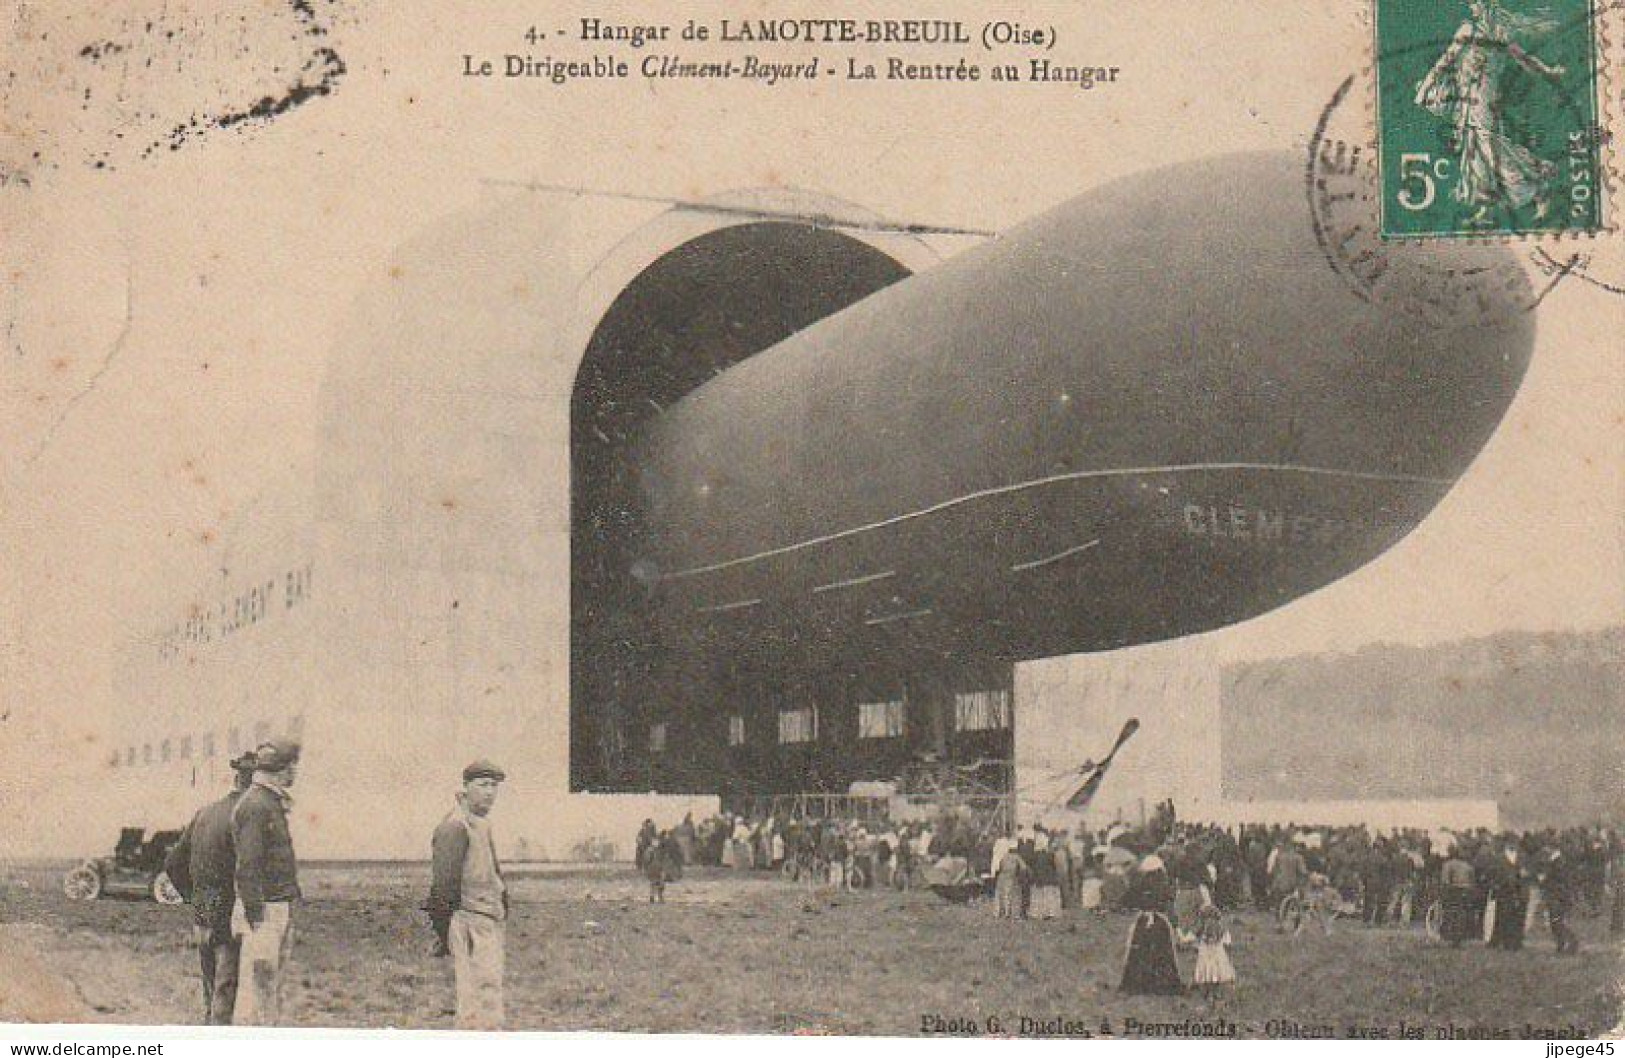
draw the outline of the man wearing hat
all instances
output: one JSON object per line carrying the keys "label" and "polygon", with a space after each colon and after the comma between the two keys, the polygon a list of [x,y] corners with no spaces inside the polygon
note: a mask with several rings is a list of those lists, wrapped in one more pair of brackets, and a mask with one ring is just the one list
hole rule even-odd
{"label": "man wearing hat", "polygon": [[230,928],[234,896],[235,851],[231,819],[233,808],[251,781],[257,758],[251,752],[229,762],[235,773],[233,789],[219,800],[200,808],[166,856],[164,869],[172,884],[193,907],[194,935],[201,966],[205,1024],[231,1024],[238,985],[239,945]]}
{"label": "man wearing hat", "polygon": [[503,1026],[504,933],[508,902],[488,815],[506,773],[483,758],[468,765],[462,772],[463,787],[452,810],[432,834],[432,886],[424,909],[428,911],[437,937],[436,955],[452,955],[456,998],[456,1027],[467,1029],[495,1029]]}
{"label": "man wearing hat", "polygon": [[296,861],[287,820],[300,752],[298,742],[275,740],[261,744],[255,751],[255,768],[251,784],[234,805],[231,815],[232,835],[236,852],[236,897],[231,920],[232,933],[240,938],[240,968],[234,1022],[241,1025],[277,1025],[280,1020],[280,985],[292,942],[291,907],[299,895]]}

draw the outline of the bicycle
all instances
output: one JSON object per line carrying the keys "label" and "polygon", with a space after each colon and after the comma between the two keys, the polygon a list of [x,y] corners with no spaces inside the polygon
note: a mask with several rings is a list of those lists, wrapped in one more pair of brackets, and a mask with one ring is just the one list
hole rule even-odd
{"label": "bicycle", "polygon": [[811,886],[823,885],[828,882],[830,872],[827,861],[818,853],[798,852],[794,856],[787,857],[781,868],[782,877],[787,881],[794,882],[806,881]]}
{"label": "bicycle", "polygon": [[1436,899],[1430,903],[1423,916],[1423,924],[1426,937],[1431,941],[1438,942],[1442,940],[1442,928],[1443,906],[1442,900]]}
{"label": "bicycle", "polygon": [[1312,880],[1310,884],[1288,893],[1283,897],[1277,906],[1275,914],[1278,931],[1298,936],[1311,920],[1319,922],[1324,934],[1331,934],[1331,922],[1341,914],[1347,915],[1348,911],[1338,894],[1327,884],[1317,884]]}
{"label": "bicycle", "polygon": [[1293,890],[1281,898],[1276,907],[1274,913],[1278,932],[1290,933],[1295,936],[1302,928],[1305,915],[1304,901],[1298,890]]}
{"label": "bicycle", "polygon": [[864,868],[853,859],[849,859],[845,865],[844,876],[844,883],[846,890],[854,892],[867,886],[868,879]]}

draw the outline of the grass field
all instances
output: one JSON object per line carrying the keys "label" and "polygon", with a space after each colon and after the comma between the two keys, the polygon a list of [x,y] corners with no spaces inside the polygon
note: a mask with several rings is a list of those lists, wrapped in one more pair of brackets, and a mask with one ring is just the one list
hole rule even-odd
{"label": "grass field", "polygon": [[[519,873],[508,939],[507,1003],[510,1027],[543,1030],[921,1034],[933,1019],[950,1031],[1127,1035],[1232,1031],[1241,1036],[1419,1032],[1437,1034],[1596,1036],[1620,1022],[1619,945],[1606,942],[1601,918],[1580,919],[1586,949],[1578,956],[1558,957],[1542,925],[1521,954],[1427,944],[1420,932],[1344,926],[1332,935],[1279,936],[1262,915],[1240,915],[1231,924],[1239,983],[1213,1007],[1198,997],[1132,997],[1115,991],[1128,917],[1071,911],[1060,921],[1001,922],[985,907],[952,906],[927,893],[814,894],[775,879],[698,870],[670,889],[666,906],[649,907],[641,880],[627,867]],[[75,905],[59,893],[59,867],[0,868],[0,1020],[186,1023],[197,1018],[199,985],[187,910],[122,899]],[[426,867],[309,869],[285,1003],[289,1021],[305,1026],[449,1027],[449,965],[428,956],[429,932],[420,911]],[[1187,978],[1192,955],[1181,952]]]}

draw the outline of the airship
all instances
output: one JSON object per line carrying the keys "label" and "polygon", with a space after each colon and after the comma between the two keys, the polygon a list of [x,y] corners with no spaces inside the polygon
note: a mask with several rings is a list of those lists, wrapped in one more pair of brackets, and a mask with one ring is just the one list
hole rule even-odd
{"label": "airship", "polygon": [[[1438,243],[1391,248],[1404,261],[1378,293],[1356,287],[1334,266],[1306,208],[1303,160],[1295,154],[1246,154],[1174,166],[1104,185],[938,266],[900,280],[723,371],[650,419],[624,459],[634,486],[620,577],[631,611],[628,638],[666,657],[723,657],[744,665],[851,666],[908,653],[1012,661],[1132,646],[1213,630],[1277,609],[1376,560],[1433,511],[1487,442],[1519,388],[1535,335],[1527,281],[1504,246]],[[1453,309],[1439,312],[1441,281],[1452,289]]]}

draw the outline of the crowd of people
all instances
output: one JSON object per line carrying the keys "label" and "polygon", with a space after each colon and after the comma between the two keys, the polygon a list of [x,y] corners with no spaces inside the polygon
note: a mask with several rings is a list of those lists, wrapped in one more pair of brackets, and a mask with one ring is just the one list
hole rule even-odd
{"label": "crowd of people", "polygon": [[[1560,954],[1579,951],[1574,915],[1607,912],[1610,936],[1625,934],[1625,840],[1602,826],[1523,832],[1395,830],[1379,834],[1364,826],[1222,826],[1178,821],[1171,803],[1163,803],[1146,825],[1072,830],[1025,824],[1011,832],[988,819],[950,812],[912,822],[724,814],[663,829],[646,819],[637,837],[635,856],[655,904],[690,865],[780,873],[807,886],[929,888],[952,900],[984,896],[1001,919],[1055,919],[1070,911],[1133,911],[1120,986],[1131,993],[1176,993],[1184,989],[1174,950],[1180,942],[1197,950],[1191,984],[1211,994],[1236,980],[1226,915],[1247,908],[1281,914],[1292,906],[1330,931],[1333,916],[1358,917],[1371,927],[1404,926],[1424,918],[1442,942],[1456,947],[1480,937],[1489,948],[1518,950],[1530,925],[1544,917]],[[207,1022],[279,1024],[281,984],[292,940],[292,907],[300,896],[296,858],[286,822],[301,750],[297,743],[272,740],[231,762],[237,778],[229,794],[199,810],[167,857],[164,871],[193,908]],[[465,766],[452,809],[434,832],[428,911],[438,955],[451,955],[459,1027],[494,1028],[503,1025],[504,937],[510,902],[488,817],[506,774],[487,760]]]}
{"label": "crowd of people", "polygon": [[922,823],[903,825],[832,819],[808,820],[723,814],[695,822],[690,815],[673,828],[662,830],[646,819],[636,840],[635,862],[651,880],[651,901],[656,899],[656,888],[679,875],[684,866],[724,867],[742,871],[781,871],[796,880],[856,888],[915,884],[917,867],[969,844],[969,837],[958,837],[950,822],[947,830]]}
{"label": "crowd of people", "polygon": [[1544,918],[1560,953],[1579,951],[1572,918],[1581,909],[1608,914],[1611,935],[1625,934],[1625,843],[1617,832],[1600,827],[1519,831],[1394,829],[1382,833],[1362,825],[1215,825],[1177,821],[1171,804],[1163,804],[1145,826],[1067,831],[1033,825],[1000,835],[953,814],[908,823],[723,814],[661,830],[646,820],[637,840],[637,861],[651,880],[651,900],[663,899],[664,885],[689,865],[784,873],[817,885],[906,888],[964,877],[982,884],[998,917],[1052,919],[1070,910],[1136,912],[1122,985],[1130,991],[1164,992],[1181,990],[1172,948],[1181,940],[1199,951],[1193,983],[1208,989],[1233,980],[1226,915],[1244,909],[1293,916],[1291,929],[1312,923],[1329,933],[1336,917],[1374,927],[1427,926],[1442,942],[1456,947],[1480,937],[1491,948],[1518,950],[1529,928]]}

